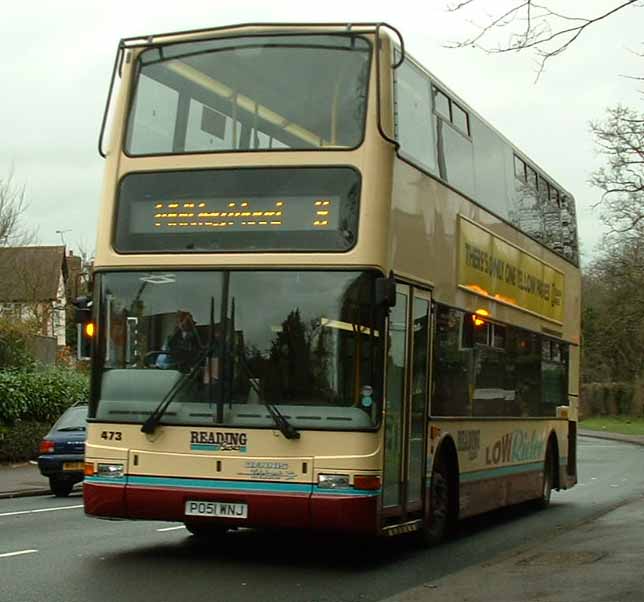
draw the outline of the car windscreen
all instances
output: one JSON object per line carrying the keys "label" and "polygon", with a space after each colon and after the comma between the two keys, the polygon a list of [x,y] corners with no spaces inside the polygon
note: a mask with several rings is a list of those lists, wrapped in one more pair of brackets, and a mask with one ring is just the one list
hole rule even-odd
{"label": "car windscreen", "polygon": [[85,430],[88,407],[86,406],[76,406],[68,409],[58,420],[52,430],[57,431]]}

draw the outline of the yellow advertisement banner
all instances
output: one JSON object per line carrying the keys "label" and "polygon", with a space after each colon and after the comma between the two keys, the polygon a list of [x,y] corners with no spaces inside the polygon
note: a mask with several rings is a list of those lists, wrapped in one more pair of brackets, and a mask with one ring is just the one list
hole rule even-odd
{"label": "yellow advertisement banner", "polygon": [[558,270],[461,216],[459,222],[459,248],[458,285],[475,293],[504,303],[511,304],[559,323],[563,320],[564,274]]}

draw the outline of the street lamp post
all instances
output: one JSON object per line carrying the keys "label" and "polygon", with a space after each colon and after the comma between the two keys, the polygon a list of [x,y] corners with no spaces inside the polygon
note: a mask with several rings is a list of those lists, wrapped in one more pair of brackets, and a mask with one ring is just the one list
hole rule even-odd
{"label": "street lamp post", "polygon": [[63,230],[56,230],[56,233],[60,235],[63,246],[65,246],[65,244],[64,233],[67,232],[71,231],[71,229],[65,229]]}

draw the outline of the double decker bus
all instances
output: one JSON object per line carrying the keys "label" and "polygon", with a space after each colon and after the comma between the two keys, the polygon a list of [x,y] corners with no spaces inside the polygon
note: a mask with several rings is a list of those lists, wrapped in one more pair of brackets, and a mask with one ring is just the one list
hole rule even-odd
{"label": "double decker bus", "polygon": [[[119,45],[99,145],[106,163],[95,267],[91,396],[88,421],[84,499],[86,513],[95,517],[179,521],[195,534],[215,535],[239,527],[297,528],[386,536],[417,530],[426,542],[438,542],[458,519],[529,499],[547,506],[553,489],[566,489],[576,483],[576,429],[579,370],[580,286],[573,196],[405,52],[401,34],[386,24],[259,24],[122,39]],[[112,116],[111,136],[104,150],[103,136],[108,113]]]}

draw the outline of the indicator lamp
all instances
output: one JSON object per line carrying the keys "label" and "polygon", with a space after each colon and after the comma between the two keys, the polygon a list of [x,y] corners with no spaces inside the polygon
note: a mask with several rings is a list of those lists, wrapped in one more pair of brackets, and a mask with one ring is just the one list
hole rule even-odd
{"label": "indicator lamp", "polygon": [[475,326],[479,327],[485,324],[486,322],[485,318],[489,316],[489,312],[484,309],[477,309],[473,315],[472,313],[472,320]]}

